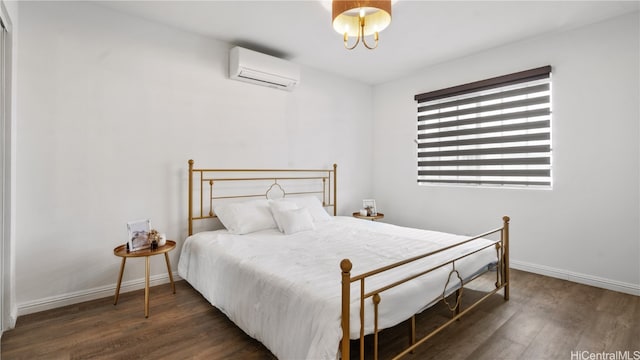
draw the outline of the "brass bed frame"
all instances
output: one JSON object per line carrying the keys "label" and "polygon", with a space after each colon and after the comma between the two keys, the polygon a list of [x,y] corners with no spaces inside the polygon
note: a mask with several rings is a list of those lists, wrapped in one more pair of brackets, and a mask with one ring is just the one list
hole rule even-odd
{"label": "brass bed frame", "polygon": [[[351,275],[352,264],[349,259],[343,259],[340,263],[342,277],[341,288],[341,326],[343,335],[339,351],[342,359],[350,359],[350,290],[354,283],[360,283],[360,324],[359,353],[360,359],[364,359],[364,346],[365,300],[370,298],[373,303],[374,328],[373,337],[373,358],[378,360],[378,308],[384,292],[445,266],[452,265],[441,299],[452,312],[452,318],[416,341],[416,319],[414,314],[410,319],[411,329],[410,346],[392,358],[398,359],[406,355],[453,323],[500,290],[504,290],[504,300],[509,300],[509,217],[504,215],[502,226],[458,243],[378,268],[362,274]],[[337,216],[337,164],[330,169],[194,169],[194,161],[189,159],[188,233],[193,236],[193,222],[198,220],[217,218],[213,210],[213,200],[244,198],[269,198],[270,191],[278,187],[283,197],[310,194],[320,196],[323,207],[333,207],[333,216]],[[478,276],[464,281],[455,268],[456,262],[489,247],[495,247],[498,259],[497,266],[495,288],[462,310],[461,302],[464,285]],[[374,276],[415,262],[433,255],[493,234],[500,234],[500,239],[464,255],[458,257],[440,265],[430,268],[368,292],[364,292],[366,280]],[[266,192],[220,196],[214,195],[214,186],[219,183],[244,181],[263,184],[267,188]],[[318,188],[307,191],[286,192],[281,183],[287,181],[316,182]],[[452,306],[447,300],[446,290],[453,274],[457,276],[460,286],[455,292],[455,302]],[[194,196],[200,205],[194,209]],[[205,211],[205,200],[209,210]],[[194,187],[194,183],[200,184]]]}
{"label": "brass bed frame", "polygon": [[[371,298],[374,308],[373,359],[378,360],[378,307],[382,299],[381,293],[448,265],[454,266],[448,276],[441,299],[451,311],[453,315],[451,319],[416,341],[416,331],[415,314],[411,318],[411,342],[409,347],[392,358],[396,360],[406,355],[466,314],[482,302],[504,288],[504,299],[509,300],[509,216],[503,216],[503,226],[452,245],[375,269],[365,273],[353,276],[351,274],[352,264],[349,259],[342,260],[340,266],[342,273],[342,280],[341,327],[344,334],[349,334],[350,326],[350,291],[353,283],[360,283],[360,359],[364,359],[364,326],[365,320],[364,307],[366,299]],[[495,288],[468,306],[465,310],[461,310],[461,302],[464,285],[476,277],[464,281],[455,267],[455,262],[490,247],[495,247],[498,257]],[[417,261],[430,256],[496,233],[500,233],[500,240],[477,249],[470,253],[458,257],[440,265],[433,267],[368,292],[364,292],[366,279],[382,273]],[[455,273],[461,284],[455,293],[455,302],[453,306],[447,301],[446,290],[451,278]],[[343,336],[341,343],[341,353],[342,359],[350,359],[350,338]]]}
{"label": "brass bed frame", "polygon": [[[194,160],[188,160],[189,167],[188,224],[188,234],[193,236],[193,220],[213,219],[218,217],[213,213],[213,200],[245,198],[259,198],[264,197],[269,198],[270,191],[275,188],[279,188],[284,196],[291,195],[317,195],[321,197],[323,207],[332,207],[334,217],[337,213],[337,183],[337,165],[333,163],[333,169],[207,169],[194,169]],[[267,183],[267,191],[262,193],[243,194],[223,196],[213,196],[214,185],[220,182],[244,182]],[[282,181],[302,181],[313,186],[313,182],[320,182],[314,185],[321,186],[321,189],[312,189],[308,191],[286,192],[282,186]],[[199,182],[199,207],[194,215],[194,180]],[[208,211],[205,211],[204,203],[208,187]],[[256,176],[252,174],[259,174],[262,176]]]}

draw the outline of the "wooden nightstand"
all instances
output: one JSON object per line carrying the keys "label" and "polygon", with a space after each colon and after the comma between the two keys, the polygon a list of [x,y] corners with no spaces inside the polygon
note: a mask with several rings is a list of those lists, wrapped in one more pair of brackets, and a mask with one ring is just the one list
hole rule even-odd
{"label": "wooden nightstand", "polygon": [[150,257],[156,255],[164,254],[171,286],[174,294],[175,294],[175,286],[173,280],[168,252],[174,249],[176,245],[176,242],[171,240],[167,240],[165,245],[161,246],[156,249],[145,249],[131,252],[127,252],[126,244],[119,246],[114,249],[114,255],[122,257],[122,261],[115,295],[114,305],[116,305],[118,301],[120,288],[126,261],[127,258],[144,257],[146,262],[145,273],[145,317],[148,318],[149,314],[149,285]]}
{"label": "wooden nightstand", "polygon": [[362,219],[370,220],[373,221],[378,220],[384,218],[384,214],[379,212],[375,215],[371,216],[364,216],[362,215],[358,212],[354,212],[352,215],[357,218]]}

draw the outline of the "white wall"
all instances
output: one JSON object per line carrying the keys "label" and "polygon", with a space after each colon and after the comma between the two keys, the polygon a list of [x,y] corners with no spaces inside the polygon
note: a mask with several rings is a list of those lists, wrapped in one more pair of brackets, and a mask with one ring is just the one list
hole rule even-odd
{"label": "white wall", "polygon": [[[92,297],[112,295],[120,263],[111,250],[126,240],[126,221],[150,217],[153,226],[181,243],[187,233],[187,160],[193,158],[201,167],[325,168],[338,163],[339,214],[347,214],[372,193],[371,166],[367,152],[372,142],[372,87],[304,67],[301,86],[291,93],[227,79],[227,53],[231,45],[128,16],[87,2],[20,2],[19,80],[18,184],[16,264],[17,300],[21,314]],[[124,280],[141,285],[144,261],[128,261]],[[164,279],[166,268],[161,258],[153,258],[152,275]],[[179,249],[171,253],[172,266],[177,269]]]}
{"label": "white wall", "polygon": [[[388,222],[467,234],[474,234],[500,225],[502,214],[512,217],[512,264],[516,267],[640,295],[639,162],[640,155],[639,72],[639,21],[637,13],[560,34],[543,36],[497,48],[428,68],[410,77],[374,87],[374,194]],[[553,191],[452,187],[424,187],[416,184],[416,104],[412,97],[416,94],[536,67],[553,65]]]}

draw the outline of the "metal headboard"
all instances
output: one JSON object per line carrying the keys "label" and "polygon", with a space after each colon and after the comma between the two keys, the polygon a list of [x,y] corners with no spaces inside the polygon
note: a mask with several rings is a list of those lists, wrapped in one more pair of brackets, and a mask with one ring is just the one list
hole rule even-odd
{"label": "metal headboard", "polygon": [[[194,220],[217,218],[213,211],[213,200],[269,197],[270,192],[275,189],[279,189],[284,197],[306,194],[320,196],[323,207],[333,207],[333,215],[337,216],[337,165],[333,164],[333,169],[202,169],[194,169],[194,160],[189,160],[188,228],[189,235],[193,235],[193,224]],[[259,187],[266,182],[266,190],[262,192],[252,189],[250,193],[245,193],[226,195],[214,195],[214,184],[230,182],[235,183],[252,183]],[[318,185],[318,189],[312,188],[311,190],[287,192],[282,185],[283,181],[291,183],[300,181],[312,187]],[[199,202],[199,206],[194,209],[194,198]],[[205,211],[205,199],[207,203],[208,211]]]}

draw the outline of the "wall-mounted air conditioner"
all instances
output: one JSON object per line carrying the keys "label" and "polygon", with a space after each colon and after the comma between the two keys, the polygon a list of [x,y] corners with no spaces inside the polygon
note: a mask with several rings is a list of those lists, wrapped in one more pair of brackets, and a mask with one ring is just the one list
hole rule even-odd
{"label": "wall-mounted air conditioner", "polygon": [[286,60],[275,57],[239,47],[235,47],[230,50],[229,61],[230,78],[255,84],[291,91],[300,81],[300,70],[299,66]]}

